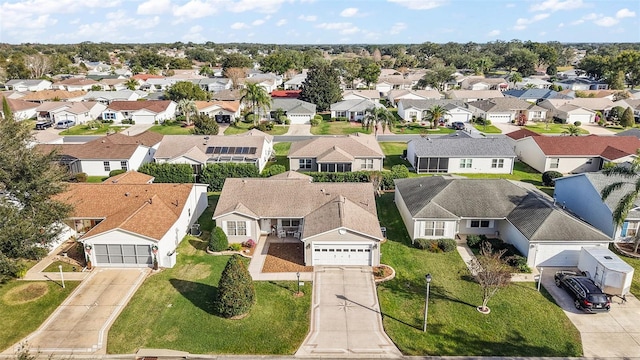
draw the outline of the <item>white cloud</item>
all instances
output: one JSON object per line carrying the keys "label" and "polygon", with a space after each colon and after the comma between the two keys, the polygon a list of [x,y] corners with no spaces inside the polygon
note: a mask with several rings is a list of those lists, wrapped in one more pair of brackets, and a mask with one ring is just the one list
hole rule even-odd
{"label": "white cloud", "polygon": [[121,0],[105,0],[107,1],[93,0],[80,1],[72,0],[23,0],[15,2],[4,2],[0,3],[0,12],[2,19],[0,22],[0,29],[7,30],[17,28],[41,29],[46,28],[58,23],[58,20],[54,17],[59,14],[65,14],[89,12],[94,9],[110,8],[120,6]]}
{"label": "white cloud", "polygon": [[315,21],[317,20],[317,16],[313,15],[309,15],[305,16],[306,15],[301,15],[297,18],[300,20],[311,22]]}
{"label": "white cloud", "polygon": [[487,35],[489,37],[494,37],[499,36],[501,32],[498,30],[494,30],[490,31]]}
{"label": "white cloud", "polygon": [[182,38],[183,41],[200,43],[201,42],[206,42],[206,38],[200,33],[205,29],[200,25],[196,25],[189,28],[189,30]]}
{"label": "white cloud", "polygon": [[616,12],[616,18],[620,19],[630,17],[635,17],[636,15],[636,13],[626,8],[624,8]]}
{"label": "white cloud", "polygon": [[287,20],[285,19],[280,19],[276,24],[276,26],[280,27],[285,25],[287,24]]}
{"label": "white cloud", "polygon": [[265,20],[262,19],[258,19],[252,22],[253,27],[254,26],[257,26],[261,25],[265,23]]}
{"label": "white cloud", "polygon": [[398,4],[398,5],[406,7],[410,9],[419,10],[427,10],[436,8],[445,5],[450,1],[446,0],[387,0],[387,1]]}
{"label": "white cloud", "polygon": [[318,28],[329,30],[340,30],[345,29],[352,26],[352,24],[347,22],[348,23],[322,23],[315,26]]}
{"label": "white cloud", "polygon": [[194,19],[201,18],[212,15],[217,13],[219,7],[208,1],[194,0],[190,0],[190,1],[181,6],[176,6],[172,8],[173,15],[177,18],[177,22],[181,22],[187,19]]}
{"label": "white cloud", "polygon": [[581,8],[585,6],[582,0],[568,0],[564,1],[560,0],[546,0],[541,3],[532,5],[530,8],[530,11],[552,11],[552,12],[564,10],[571,10]]}
{"label": "white cloud", "polygon": [[582,17],[581,19],[587,21],[594,20],[598,18],[599,17],[598,15],[594,13],[590,13]]}
{"label": "white cloud", "polygon": [[392,26],[390,30],[390,34],[398,34],[406,29],[407,29],[407,24],[402,22],[397,22]]}
{"label": "white cloud", "polygon": [[596,25],[604,27],[608,27],[613,26],[619,23],[619,19],[616,19],[612,17],[607,16],[596,20],[594,22]]}
{"label": "white cloud", "polygon": [[340,16],[345,17],[351,17],[355,16],[358,12],[358,9],[356,8],[345,8],[340,14]]}
{"label": "white cloud", "polygon": [[152,15],[166,13],[171,10],[171,0],[149,0],[138,5],[136,13],[140,15]]}
{"label": "white cloud", "polygon": [[274,13],[278,11],[280,7],[286,0],[241,0],[236,2],[230,2],[227,6],[227,10],[234,12],[243,12],[255,10],[256,11],[266,13]]}
{"label": "white cloud", "polygon": [[543,14],[538,14],[531,18],[520,18],[516,20],[516,25],[514,26],[514,30],[522,30],[526,29],[527,26],[531,24],[545,19],[549,17],[551,15],[547,13],[541,13]]}
{"label": "white cloud", "polygon": [[234,22],[230,27],[235,30],[246,29],[250,27],[246,24],[242,22]]}
{"label": "white cloud", "polygon": [[559,23],[558,26],[558,28],[562,28],[566,25],[563,23]]}

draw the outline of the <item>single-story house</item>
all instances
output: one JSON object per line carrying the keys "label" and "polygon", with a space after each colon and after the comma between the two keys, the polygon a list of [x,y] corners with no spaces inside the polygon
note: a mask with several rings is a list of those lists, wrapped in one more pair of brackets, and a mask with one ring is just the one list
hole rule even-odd
{"label": "single-story house", "polygon": [[133,90],[123,89],[125,90],[111,91],[90,91],[84,95],[84,101],[97,101],[106,105],[107,105],[114,101],[136,101],[147,96],[147,93],[139,90]]}
{"label": "single-story house", "polygon": [[370,183],[313,183],[308,175],[290,176],[285,173],[267,178],[227,178],[224,185],[214,213],[213,218],[228,236],[229,242],[237,243],[252,239],[256,240],[265,235],[284,237],[291,236],[299,239],[304,256],[304,262],[306,266],[325,265],[338,265],[375,266],[380,264],[380,242],[383,238],[378,219],[373,188]]}
{"label": "single-story house", "polygon": [[[10,110],[11,110],[14,120],[20,121],[34,118],[38,115],[36,110],[40,104],[33,102],[22,100],[22,98],[18,99],[14,99],[4,96],[0,96],[0,102],[2,99],[6,99]],[[5,114],[1,113],[0,117],[3,118]]]}
{"label": "single-story house", "polygon": [[522,121],[537,120],[542,120],[546,118],[547,109],[541,107],[526,101],[509,97],[497,98],[487,100],[482,100],[469,102],[468,106],[475,116],[483,118],[495,123],[510,123],[523,117]]}
{"label": "single-story house", "polygon": [[376,90],[344,90],[342,96],[342,100],[360,100],[364,99],[369,100],[376,102],[380,102],[380,93]]}
{"label": "single-story house", "polygon": [[383,170],[384,153],[374,136],[356,133],[355,135],[324,137],[317,137],[308,140],[292,142],[288,157],[291,171],[324,172],[347,172],[365,170]]}
{"label": "single-story house", "polygon": [[77,124],[83,124],[89,121],[95,120],[101,116],[102,112],[106,109],[106,105],[93,101],[86,101],[82,102],[65,103],[70,106],[67,106],[49,111],[49,114],[52,121],[72,120]]}
{"label": "single-story house", "polygon": [[512,146],[506,138],[502,137],[474,138],[467,135],[463,132],[457,132],[451,136],[421,137],[410,140],[407,145],[407,159],[412,165],[416,173],[480,173],[511,174],[516,156]]}
{"label": "single-story house", "polygon": [[516,98],[522,100],[532,103],[537,103],[546,99],[569,99],[569,97],[558,92],[544,88],[537,88],[533,89],[513,89],[503,92],[503,95],[506,97]]}
{"label": "single-story house", "polygon": [[14,79],[8,80],[5,84],[6,90],[13,90],[23,92],[33,92],[51,89],[52,84],[49,80],[35,79]]}
{"label": "single-story house", "polygon": [[303,72],[305,73],[297,74],[288,80],[284,82],[284,90],[300,90],[302,89],[302,85],[306,79],[307,77],[307,72]]}
{"label": "single-story house", "polygon": [[48,101],[64,101],[75,102],[84,100],[84,96],[87,92],[80,90],[76,91],[56,90],[44,90],[40,91],[34,92],[29,93],[19,99],[32,102],[42,103]]}
{"label": "single-story house", "polygon": [[206,115],[215,119],[219,123],[230,123],[241,116],[240,109],[241,105],[239,101],[194,101],[199,114]]}
{"label": "single-story house", "polygon": [[527,136],[515,141],[515,151],[520,160],[540,172],[552,170],[562,173],[574,173],[591,172],[600,170],[606,162],[621,163],[633,160],[636,156],[636,152],[640,147],[640,139],[633,136],[604,136],[591,135],[587,136]]}
{"label": "single-story house", "polygon": [[199,86],[202,90],[210,92],[216,92],[231,89],[232,85],[233,85],[231,80],[227,78],[206,78],[202,79],[193,79],[190,81]]}
{"label": "single-story house", "polygon": [[93,86],[100,86],[98,82],[94,80],[86,78],[79,78],[74,77],[53,83],[52,88],[54,89],[65,90],[70,92],[75,91],[87,91],[91,90]]}
{"label": "single-story house", "polygon": [[552,84],[552,83],[542,78],[534,77],[525,77],[519,82],[515,82],[515,89],[522,89],[526,90],[531,89],[548,89]]}
{"label": "single-story house", "polygon": [[[565,207],[577,216],[609,236],[613,241],[634,241],[640,225],[640,202],[636,198],[633,208],[627,215],[625,222],[619,227],[614,223],[613,214],[619,202],[623,196],[633,191],[637,178],[628,178],[618,175],[607,176],[601,172],[592,172],[573,175],[555,179],[554,199],[559,206]],[[609,185],[618,182],[623,183],[620,189],[614,190],[603,202],[601,194],[602,190]]]}
{"label": "single-story house", "polygon": [[459,235],[484,234],[489,237],[496,237],[515,246],[526,259],[529,267],[546,266],[577,266],[580,250],[584,246],[607,246],[610,241],[607,235],[571,215],[554,204],[548,196],[524,184],[504,179],[466,179],[435,176],[401,179],[395,180],[395,203],[412,240],[419,238],[435,239],[444,238],[455,238]]}
{"label": "single-story house", "polygon": [[36,145],[36,149],[44,153],[57,152],[59,162],[68,169],[71,174],[85,173],[90,176],[107,176],[113,170],[137,170],[142,164],[151,162],[163,136],[154,132],[146,131],[137,135],[129,136],[119,133],[101,137],[86,143],[44,144]]}
{"label": "single-story house", "polygon": [[102,267],[152,267],[155,257],[160,267],[170,268],[175,265],[177,254],[176,249],[180,242],[207,207],[207,184],[155,184],[144,182],[121,181],[109,179],[103,183],[74,183],[69,185],[67,191],[56,196],[58,199],[73,206],[72,215],[64,222],[76,233],[84,247],[86,256],[91,260],[93,266]]}
{"label": "single-story house", "polygon": [[107,108],[102,114],[102,120],[112,120],[117,123],[120,123],[124,120],[131,120],[138,124],[147,124],[162,123],[166,120],[175,118],[177,104],[170,100],[147,100],[143,101],[114,101],[109,104]]}
{"label": "single-story house", "polygon": [[273,153],[273,136],[263,133],[255,128],[245,133],[231,136],[217,135],[165,135],[154,154],[154,161],[158,163],[185,163],[191,165],[195,175],[200,174],[203,166],[207,164],[228,162],[237,163],[253,163],[261,173]]}
{"label": "single-story house", "polygon": [[311,119],[316,115],[316,105],[312,103],[297,99],[289,98],[272,98],[269,117],[275,120],[276,114],[276,110],[281,109],[284,111],[285,116],[289,119],[291,124],[310,124]]}
{"label": "single-story house", "polygon": [[502,91],[496,90],[451,90],[446,93],[446,99],[462,100],[468,102],[498,98],[504,97]]}
{"label": "single-story house", "polygon": [[575,77],[554,82],[554,85],[560,86],[564,89],[575,90],[604,90],[608,89],[608,85],[605,81],[595,80],[585,77]]}
{"label": "single-story house", "polygon": [[384,108],[384,106],[377,102],[365,99],[357,100],[359,99],[354,99],[350,100],[344,100],[330,105],[331,115],[332,118],[345,118],[351,121],[361,121],[365,117],[365,113],[367,109],[376,108]]}
{"label": "single-story house", "polygon": [[447,113],[442,118],[447,122],[467,122],[472,119],[473,113],[467,107],[463,101],[458,100],[436,99],[402,99],[397,102],[397,113],[404,121],[411,122],[416,121],[420,122],[426,115],[427,110],[428,110],[434,106],[440,106],[446,109]]}
{"label": "single-story house", "polygon": [[389,102],[395,106],[397,106],[398,101],[403,100],[419,100],[440,99],[443,97],[438,90],[404,90],[397,89],[399,90],[392,90],[387,94],[387,98]]}
{"label": "single-story house", "polygon": [[547,99],[538,103],[539,106],[550,110],[550,115],[559,117],[566,120],[571,123],[578,121],[585,123],[591,123],[595,122],[595,113],[599,111],[604,114],[606,109],[613,107],[613,101],[606,98],[586,98],[564,99],[559,99]]}
{"label": "single-story house", "polygon": [[470,76],[463,79],[460,84],[461,88],[465,90],[472,90],[476,91],[485,90],[493,90],[504,91],[509,89],[509,83],[503,78],[487,78],[483,76]]}
{"label": "single-story house", "polygon": [[[117,78],[103,78],[98,81],[98,85],[100,85],[104,90],[109,91],[117,91],[128,90],[127,85],[126,87],[127,78],[123,77]],[[138,87],[139,85],[135,86]]]}

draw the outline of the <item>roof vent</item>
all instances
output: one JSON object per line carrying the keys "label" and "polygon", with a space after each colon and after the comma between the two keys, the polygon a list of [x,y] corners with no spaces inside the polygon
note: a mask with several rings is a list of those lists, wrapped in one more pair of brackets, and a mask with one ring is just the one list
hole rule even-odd
{"label": "roof vent", "polygon": [[128,193],[127,191],[124,195],[127,197],[130,195],[129,191]]}

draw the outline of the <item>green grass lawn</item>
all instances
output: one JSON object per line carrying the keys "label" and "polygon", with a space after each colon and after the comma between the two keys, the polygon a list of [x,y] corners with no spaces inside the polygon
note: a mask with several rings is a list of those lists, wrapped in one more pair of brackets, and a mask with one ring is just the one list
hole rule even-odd
{"label": "green grass lawn", "polygon": [[77,125],[65,130],[61,131],[59,134],[63,136],[70,135],[105,135],[108,131],[121,132],[128,127],[122,126],[107,126],[106,124],[101,127],[97,129],[91,129],[82,123],[81,125]]}
{"label": "green grass lawn", "polygon": [[[526,125],[525,128],[532,131],[542,134],[563,134],[566,130],[569,125],[565,124],[558,124],[554,123],[546,124],[542,123],[538,123],[533,125]],[[580,134],[590,134],[586,129],[580,128]]]}
{"label": "green grass lawn", "polygon": [[[220,193],[218,192],[208,192],[208,206],[198,220],[200,227],[203,232],[210,232],[215,226],[215,222],[212,218],[213,212],[214,211],[218,201]],[[201,238],[207,239],[207,236],[201,236]]]}
{"label": "green grass lawn", "polygon": [[47,318],[67,297],[80,283],[75,281],[66,281],[64,290],[58,283],[51,281],[23,281],[13,280],[0,286],[0,317],[2,321],[0,328],[0,349],[6,349],[37,329]]}
{"label": "green grass lawn", "polygon": [[503,132],[500,129],[493,125],[486,125],[473,124],[473,127],[477,130],[483,133],[490,134],[499,134]]}
{"label": "green grass lawn", "polygon": [[200,354],[294,354],[309,330],[310,314],[311,285],[307,282],[302,289],[306,295],[299,298],[292,296],[296,290],[296,282],[254,282],[257,301],[246,318],[238,320],[227,320],[212,313],[212,301],[216,294],[218,281],[229,257],[208,255],[204,251],[206,243],[194,237],[187,237],[178,248],[178,262],[174,268],[164,270],[146,279],[109,331],[107,354],[133,353],[140,348],[166,348]]}
{"label": "green grass lawn", "polygon": [[192,134],[192,128],[186,127],[181,127],[181,123],[173,122],[167,122],[164,124],[160,124],[152,126],[149,130],[155,132],[159,133],[163,135],[188,135]]}
{"label": "green grass lawn", "polygon": [[[384,170],[390,170],[395,165],[404,165],[410,168],[411,164],[405,160],[401,158],[403,151],[407,149],[407,142],[379,142],[380,145],[385,155],[383,166]],[[410,176],[417,175],[414,173],[410,173]]]}
{"label": "green grass lawn", "polygon": [[[582,356],[580,334],[547,292],[537,293],[534,283],[514,283],[499,292],[488,302],[492,312],[488,315],[480,314],[475,307],[481,303],[481,289],[472,279],[464,263],[457,252],[443,253],[431,253],[411,247],[404,225],[393,202],[393,193],[388,193],[379,198],[377,202],[381,225],[386,227],[389,240],[382,245],[382,263],[392,266],[396,271],[396,278],[378,285],[378,293],[385,330],[404,355],[475,356]],[[427,333],[422,331],[426,284],[424,278],[427,273],[432,274]]]}
{"label": "green grass lawn", "polygon": [[109,177],[107,176],[87,176],[87,181],[85,182],[92,183],[99,183],[103,182]]}
{"label": "green grass lawn", "polygon": [[77,272],[82,270],[82,267],[63,261],[55,261],[52,263],[43,270],[43,272],[58,272],[60,271],[59,266],[62,266],[62,271],[65,272]]}
{"label": "green grass lawn", "polygon": [[273,148],[275,153],[275,161],[269,161],[266,166],[265,169],[273,165],[280,165],[284,166],[289,171],[289,161],[287,157],[291,146],[291,142],[280,142],[274,144]]}
{"label": "green grass lawn", "polygon": [[409,123],[401,125],[396,125],[392,128],[392,132],[398,134],[420,134],[424,133],[431,134],[449,134],[455,132],[455,130],[447,127],[442,126],[438,127],[432,129],[429,124],[423,126],[419,123]]}
{"label": "green grass lawn", "polygon": [[553,187],[549,187],[543,186],[542,179],[541,180],[542,174],[537,171],[526,164],[518,161],[517,160],[514,164],[513,174],[509,174],[457,174],[469,178],[501,178],[529,183],[537,187],[537,188],[551,196],[553,196]]}
{"label": "green grass lawn", "polygon": [[[250,130],[253,125],[252,123],[246,123],[241,121],[237,121],[232,124],[225,130],[224,135],[235,135],[244,133]],[[274,135],[283,135],[287,133],[289,126],[281,125],[274,125],[272,130],[266,132],[267,134]]]}
{"label": "green grass lawn", "polygon": [[335,121],[333,122],[322,120],[318,126],[311,126],[311,133],[314,135],[346,135],[350,134],[359,133],[371,134],[373,131],[363,128],[359,122],[339,121]]}

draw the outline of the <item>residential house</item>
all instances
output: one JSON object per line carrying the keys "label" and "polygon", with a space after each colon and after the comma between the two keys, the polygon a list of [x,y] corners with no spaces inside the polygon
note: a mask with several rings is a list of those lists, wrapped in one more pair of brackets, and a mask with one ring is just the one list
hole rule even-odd
{"label": "residential house", "polygon": [[487,100],[491,99],[504,97],[503,93],[498,90],[451,90],[446,92],[445,96],[447,99],[462,100],[468,102],[483,100]]}
{"label": "residential house", "polygon": [[379,77],[378,81],[375,86],[375,90],[376,90],[381,94],[386,96],[391,90],[410,90],[414,88],[418,83],[421,76],[408,76],[406,77],[402,75],[388,75],[390,76]]}
{"label": "residential house", "polygon": [[269,118],[275,119],[277,110],[280,109],[284,111],[285,116],[289,119],[291,124],[310,124],[311,119],[316,115],[316,105],[308,102],[297,99],[285,98],[272,98]]}
{"label": "residential house", "polygon": [[[640,202],[635,198],[633,207],[620,228],[615,224],[613,219],[615,210],[623,196],[634,191],[637,178],[629,178],[618,175],[607,176],[601,172],[594,172],[567,176],[555,179],[554,196],[557,205],[567,209],[607,235],[615,241],[634,241],[640,225]],[[601,194],[603,189],[612,184],[618,182],[623,184],[619,189],[615,190],[603,201]]]}
{"label": "residential house", "polygon": [[[0,96],[0,101],[6,100],[10,110],[11,110],[14,120],[20,121],[34,118],[36,117],[38,104],[33,102],[22,100],[22,98],[16,99],[11,98],[3,95],[4,96]],[[4,112],[0,116],[0,117],[4,118]]]}
{"label": "residential house", "polygon": [[202,90],[210,92],[218,92],[223,90],[227,90],[231,89],[232,85],[233,85],[231,80],[227,78],[205,78],[201,79],[194,79],[190,81],[199,86]]}
{"label": "residential house", "polygon": [[291,171],[326,172],[347,172],[365,170],[373,170],[382,171],[384,154],[374,136],[357,134],[344,136],[318,137],[308,140],[292,142],[288,157]]}
{"label": "residential house", "polygon": [[467,107],[463,101],[458,100],[436,99],[423,100],[417,99],[403,99],[397,102],[397,112],[400,118],[407,122],[422,121],[426,116],[427,111],[434,106],[441,106],[448,112],[443,116],[442,120],[446,122],[467,122],[471,120],[473,114]]}
{"label": "residential house", "polygon": [[307,77],[307,73],[303,72],[302,74],[298,74],[294,76],[290,79],[285,82],[284,83],[284,90],[301,90],[303,84]]}
{"label": "residential house", "polygon": [[330,105],[331,115],[332,118],[345,118],[349,121],[361,121],[365,117],[365,113],[367,109],[376,108],[384,108],[384,106],[379,103],[370,100],[364,99],[358,100],[359,99],[345,100]]}
{"label": "residential house", "polygon": [[564,89],[574,90],[604,90],[608,89],[608,84],[604,81],[599,80],[595,80],[585,77],[577,77],[573,78],[569,78],[554,82],[554,85],[558,85]]}
{"label": "residential house", "polygon": [[235,89],[231,90],[224,90],[217,92],[213,93],[211,99],[215,101],[239,101],[242,97],[241,93],[239,89]]}
{"label": "residential house", "polygon": [[128,89],[126,85],[127,79],[123,77],[124,78],[104,78],[99,80],[98,83],[102,88],[103,89],[109,91],[119,91],[126,90]]}
{"label": "residential house", "polygon": [[163,92],[173,85],[179,81],[184,81],[186,80],[174,79],[163,77],[157,78],[156,76],[151,78],[147,78],[144,83],[141,87],[141,90],[152,92]]}
{"label": "residential house", "polygon": [[548,266],[577,266],[580,251],[583,246],[607,246],[610,240],[606,235],[553,204],[552,200],[541,192],[525,184],[504,179],[471,179],[434,176],[402,179],[395,180],[395,202],[411,239],[424,238],[430,239],[453,238],[464,235],[482,234],[492,238],[498,238],[515,246],[526,259],[529,267]]}
{"label": "residential house", "polygon": [[195,175],[200,174],[204,165],[215,163],[247,163],[254,164],[261,173],[273,153],[273,137],[258,130],[254,129],[242,134],[229,136],[219,135],[165,135],[154,155],[154,161],[158,163],[185,163],[191,165]]}
{"label": "residential house", "polygon": [[95,101],[85,101],[81,102],[46,102],[38,105],[36,109],[38,121],[50,121],[54,122],[66,120],[71,120],[78,124],[83,124],[89,121],[97,119],[101,116],[103,111],[106,109],[106,105]]}
{"label": "residential house", "polygon": [[20,99],[23,100],[32,102],[41,103],[49,101],[65,101],[72,102],[83,101],[86,91],[77,91],[55,90],[43,90],[41,91],[29,93]]}
{"label": "residential house", "polygon": [[407,159],[412,165],[416,173],[476,173],[509,174],[513,173],[513,167],[516,155],[510,142],[505,137],[489,137],[473,138],[463,132],[457,132],[451,135],[431,137],[420,137],[410,140],[407,145]]}
{"label": "residential house", "polygon": [[216,207],[213,218],[226,234],[230,243],[239,243],[251,239],[263,241],[265,235],[297,238],[300,242],[300,252],[304,254],[304,264],[308,266],[329,265],[377,266],[380,262],[380,243],[383,238],[377,214],[373,189],[369,183],[313,183],[309,177],[289,177],[286,173],[266,178],[227,178]]}
{"label": "residential house", "polygon": [[101,137],[86,143],[45,144],[37,145],[36,149],[44,153],[50,153],[55,151],[59,162],[68,169],[71,174],[85,173],[89,176],[108,176],[112,170],[136,170],[142,165],[152,161],[163,135],[154,132],[146,131],[137,135],[131,136],[118,133]]}
{"label": "residential house", "polygon": [[621,107],[626,110],[628,108],[632,109],[635,120],[636,123],[640,122],[640,99],[634,99],[628,98],[630,99],[623,99],[613,102],[611,107],[604,110],[604,114],[608,116],[608,115],[613,107]]}
{"label": "residential house", "polygon": [[615,136],[634,136],[638,138],[640,138],[640,129],[636,128],[630,128],[630,129],[616,133]]}
{"label": "residential house", "polygon": [[505,97],[515,98],[536,104],[541,101],[548,99],[568,99],[571,98],[558,92],[544,88],[536,89],[513,89],[505,91],[503,93]]}
{"label": "residential house", "polygon": [[401,100],[419,100],[442,99],[443,97],[438,90],[392,90],[388,92],[387,97],[388,100],[393,106],[397,106],[397,103]]}
{"label": "residential house", "polygon": [[522,81],[515,83],[515,89],[520,89],[518,90],[525,89],[548,89],[552,84],[552,83],[542,78],[534,77],[527,77],[522,79]]}
{"label": "residential house", "polygon": [[488,100],[482,100],[470,102],[468,104],[469,109],[473,112],[474,116],[489,120],[495,123],[509,123],[517,121],[521,121],[525,122],[531,120],[537,121],[546,119],[546,109],[526,101],[513,98],[506,97],[504,98],[496,98]]}
{"label": "residential house", "polygon": [[35,79],[13,79],[9,80],[5,83],[5,87],[7,90],[11,90],[23,92],[33,92],[51,89],[52,84],[49,80]]}
{"label": "residential house", "polygon": [[243,79],[239,79],[240,87],[244,87],[247,82],[257,84],[265,89],[266,92],[270,94],[272,91],[277,90],[278,86],[282,85],[282,77],[278,75],[270,74],[257,74]]}
{"label": "residential house", "polygon": [[240,109],[240,101],[194,101],[199,114],[206,115],[215,119],[219,123],[231,123],[241,116]]}
{"label": "residential house", "polygon": [[376,90],[344,90],[342,96],[342,100],[362,100],[364,99],[379,103],[380,101],[380,93]]}
{"label": "residential house", "polygon": [[555,116],[564,120],[569,123],[574,123],[579,120],[582,123],[591,123],[595,122],[596,112],[604,113],[605,109],[612,107],[614,101],[604,98],[577,98],[573,99],[547,99],[538,103],[539,106],[550,110],[550,115]]}
{"label": "residential house", "polygon": [[64,90],[71,92],[76,91],[90,91],[95,86],[100,86],[98,82],[94,80],[85,78],[79,78],[73,77],[68,79],[67,79],[54,83],[52,86],[53,89]]}
{"label": "residential house", "polygon": [[285,98],[296,99],[300,98],[301,90],[275,90],[271,92],[271,97],[274,98]]}
{"label": "residential house", "polygon": [[144,101],[112,101],[102,114],[102,120],[112,120],[117,123],[121,123],[123,121],[130,120],[138,124],[147,124],[162,123],[175,117],[177,104],[170,100],[148,100]]}
{"label": "residential house", "polygon": [[483,76],[470,76],[463,79],[460,85],[462,90],[472,90],[476,91],[485,90],[492,90],[505,91],[509,89],[509,83],[503,78],[487,78]]}
{"label": "residential house", "polygon": [[546,171],[553,170],[564,174],[573,173],[591,172],[601,170],[606,162],[620,163],[633,160],[636,156],[636,152],[640,147],[640,139],[633,136],[602,136],[591,135],[587,136],[527,136],[515,142],[515,151],[519,159],[541,173]]}
{"label": "residential house", "polygon": [[159,267],[170,268],[176,264],[177,248],[180,242],[207,207],[207,184],[152,184],[144,182],[137,183],[110,178],[103,183],[71,183],[64,193],[57,195],[58,199],[72,206],[70,218],[64,222],[77,234],[79,242],[84,245],[85,253],[95,267],[152,267],[155,259]]}
{"label": "residential house", "polygon": [[134,90],[123,89],[125,90],[111,91],[90,91],[84,95],[84,101],[96,101],[107,105],[114,101],[137,101],[142,98],[146,97],[147,93],[139,90],[132,91]]}

